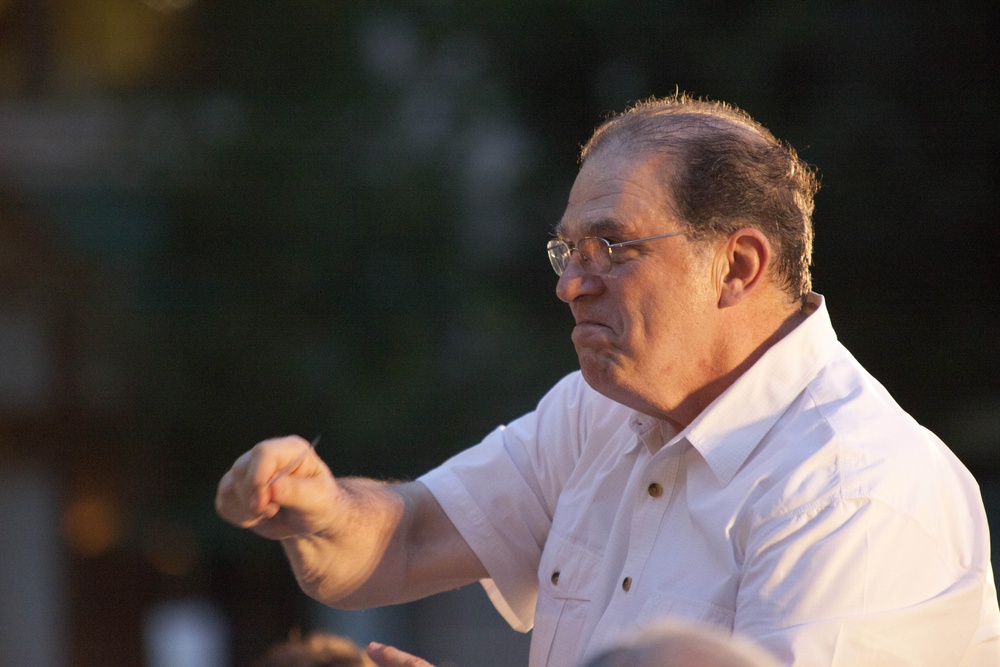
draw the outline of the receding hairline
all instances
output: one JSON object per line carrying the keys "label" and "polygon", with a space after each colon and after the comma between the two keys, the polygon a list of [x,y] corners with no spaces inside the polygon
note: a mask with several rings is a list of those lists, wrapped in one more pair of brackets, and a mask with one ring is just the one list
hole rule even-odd
{"label": "receding hairline", "polygon": [[663,99],[649,98],[604,121],[581,148],[579,159],[581,165],[592,155],[609,150],[631,149],[641,153],[663,154],[679,151],[685,141],[708,135],[719,137],[731,133],[762,145],[781,146],[781,142],[766,128],[741,109],[720,101],[699,100],[685,95]]}
{"label": "receding hairline", "polygon": [[775,278],[795,300],[811,289],[812,213],[819,182],[814,169],[800,159],[794,148],[738,107],[722,102],[698,99],[678,93],[668,98],[651,98],[605,120],[582,147],[579,156],[581,172],[598,155],[614,155],[624,159],[647,159],[653,155],[661,157],[662,183],[669,193],[667,202],[678,219],[696,232],[728,234],[743,225],[763,230],[775,247]]}

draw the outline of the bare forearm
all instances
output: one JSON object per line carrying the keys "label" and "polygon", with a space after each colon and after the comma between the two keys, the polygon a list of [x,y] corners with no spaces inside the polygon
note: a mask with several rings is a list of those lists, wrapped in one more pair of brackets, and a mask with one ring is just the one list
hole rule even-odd
{"label": "bare forearm", "polygon": [[367,607],[404,602],[469,583],[487,576],[479,560],[429,490],[421,483],[390,484],[359,478],[338,480],[305,440],[295,435],[264,440],[239,457],[220,480],[216,496],[216,510],[225,520],[270,539],[280,540],[303,591],[324,603],[343,608]]}
{"label": "bare forearm", "polygon": [[311,535],[297,536],[280,540],[299,584],[306,593],[320,601],[335,606],[373,606],[392,602],[391,592],[399,589],[405,568],[405,554],[401,551],[402,540],[393,538],[401,531],[406,514],[406,502],[398,486],[367,479],[339,479],[339,497],[331,511],[332,517],[329,527]]}
{"label": "bare forearm", "polygon": [[342,608],[359,608],[401,603],[469,583],[487,576],[478,559],[454,528],[428,490],[421,483],[388,484],[362,479],[340,480],[343,496],[338,505],[339,518],[331,528],[312,535],[281,540],[300,585],[308,594],[326,604]]}

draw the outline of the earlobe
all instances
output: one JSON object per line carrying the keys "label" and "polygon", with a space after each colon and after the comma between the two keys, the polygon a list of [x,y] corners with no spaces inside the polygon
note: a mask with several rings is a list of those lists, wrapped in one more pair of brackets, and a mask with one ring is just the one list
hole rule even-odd
{"label": "earlobe", "polygon": [[722,277],[719,294],[719,308],[727,308],[737,305],[745,298],[761,283],[770,260],[771,252],[770,244],[766,237],[760,230],[753,228],[743,228],[730,236],[722,250]]}

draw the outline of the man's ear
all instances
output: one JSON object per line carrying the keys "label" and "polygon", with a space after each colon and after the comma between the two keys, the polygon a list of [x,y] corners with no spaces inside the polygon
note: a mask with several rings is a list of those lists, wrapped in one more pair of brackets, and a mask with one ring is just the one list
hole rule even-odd
{"label": "man's ear", "polygon": [[757,228],[743,228],[731,234],[720,250],[720,274],[719,307],[724,308],[736,305],[760,284],[764,278],[771,260],[772,250],[767,237]]}

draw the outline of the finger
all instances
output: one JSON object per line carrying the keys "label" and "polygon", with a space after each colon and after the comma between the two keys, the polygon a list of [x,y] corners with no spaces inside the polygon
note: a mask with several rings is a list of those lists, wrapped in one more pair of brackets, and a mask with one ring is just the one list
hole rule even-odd
{"label": "finger", "polygon": [[298,531],[307,532],[315,532],[325,527],[322,522],[329,519],[331,513],[338,504],[338,494],[340,490],[333,475],[322,461],[318,461],[315,475],[287,475],[277,480],[271,485],[270,490],[273,506],[279,508],[284,520]]}
{"label": "finger", "polygon": [[278,508],[273,505],[270,493],[259,480],[267,477],[269,470],[273,470],[281,456],[280,451],[271,451],[279,448],[265,440],[239,456],[228,471],[223,475],[218,486],[216,497],[216,510],[226,520],[242,527],[250,527],[263,518],[274,515]]}
{"label": "finger", "polygon": [[240,469],[241,462],[238,460],[231,469],[224,474],[219,483],[216,496],[216,509],[223,518],[232,523],[239,525],[248,519],[254,512],[250,511],[249,505],[246,499],[246,494],[241,484],[242,473]]}
{"label": "finger", "polygon": [[245,493],[238,482],[238,474],[232,470],[226,472],[221,479],[218,486],[215,501],[215,507],[218,514],[225,520],[235,525],[246,528],[253,526],[260,520],[261,512],[248,501]]}
{"label": "finger", "polygon": [[418,657],[404,652],[394,647],[373,642],[366,648],[366,654],[380,667],[434,667],[430,663]]}
{"label": "finger", "polygon": [[[313,453],[311,444],[296,435],[262,441],[239,457],[220,480],[216,496],[216,510],[222,518],[242,528],[251,528],[263,535],[274,538],[295,534],[311,526],[313,517],[322,513],[321,500],[311,496],[329,491],[333,486],[332,474],[322,461]],[[307,484],[301,487],[297,482],[317,480],[325,480],[320,484]],[[284,507],[288,509],[277,523],[272,521]],[[277,472],[291,465],[285,474],[275,479]]]}
{"label": "finger", "polygon": [[263,443],[259,443],[245,454],[246,458],[242,465],[234,465],[234,476],[238,480],[235,485],[241,492],[241,498],[247,511],[255,518],[267,514],[273,515],[277,510],[268,506],[272,503],[271,493],[266,484],[266,480],[269,473],[267,471],[275,466],[274,460],[275,454],[261,447]]}
{"label": "finger", "polygon": [[321,496],[324,506],[314,509],[324,509],[327,497],[332,488],[333,475],[327,466],[314,452],[311,447],[299,454],[295,460],[270,479],[266,485],[271,503],[279,507],[289,506],[306,509],[317,503],[316,498]]}
{"label": "finger", "polygon": [[259,443],[250,451],[252,477],[248,480],[254,488],[261,488],[267,486],[279,473],[288,474],[293,473],[292,469],[285,471],[286,466],[293,465],[295,471],[309,467],[301,465],[309,458],[309,451],[314,448],[309,442],[298,436],[293,435],[266,440]]}
{"label": "finger", "polygon": [[[251,514],[267,518],[274,516],[280,508],[280,504],[276,502],[270,487],[276,476],[294,461],[303,457],[312,446],[299,436],[286,436],[266,440],[257,444],[248,452],[243,466],[238,468],[244,475],[241,486],[246,490],[246,497]],[[303,468],[301,463],[295,465],[296,471]]]}
{"label": "finger", "polygon": [[215,500],[215,507],[218,514],[226,520],[235,523],[237,518],[233,513],[234,506],[238,503],[233,502],[235,495],[235,491],[233,487],[233,475],[231,469],[222,476],[218,485]]}

